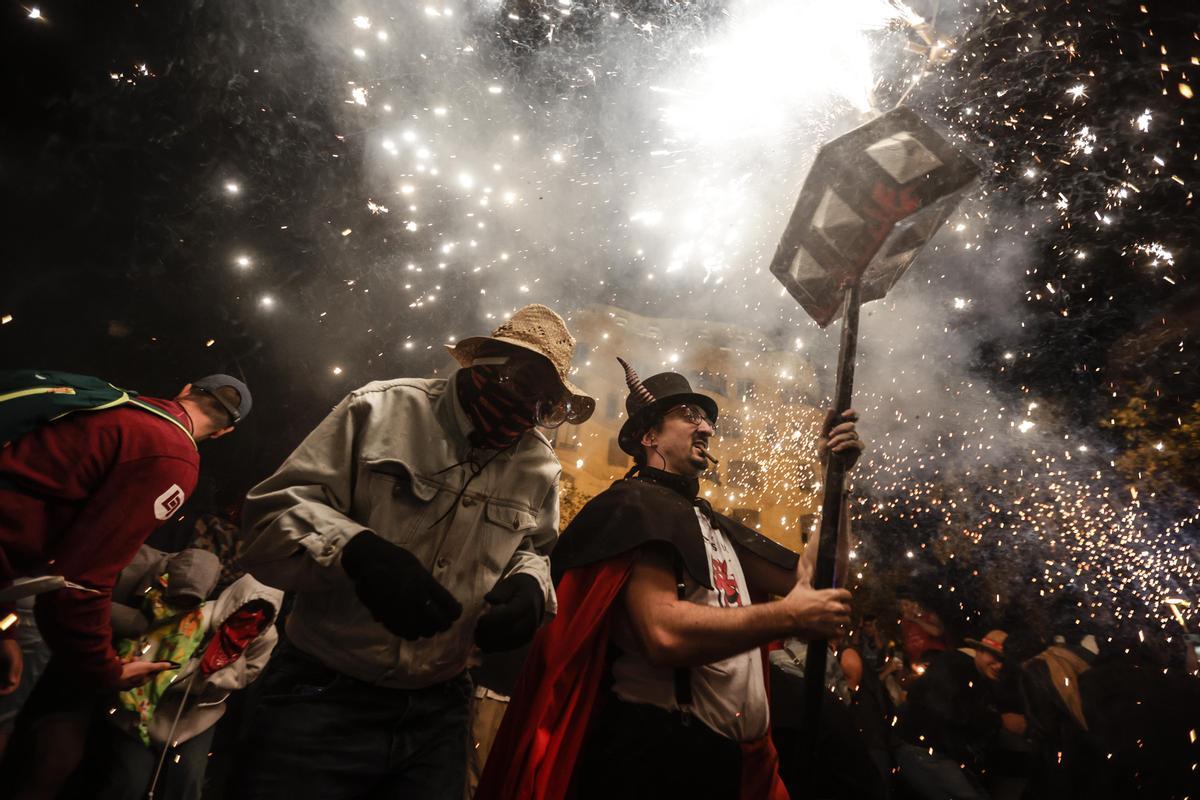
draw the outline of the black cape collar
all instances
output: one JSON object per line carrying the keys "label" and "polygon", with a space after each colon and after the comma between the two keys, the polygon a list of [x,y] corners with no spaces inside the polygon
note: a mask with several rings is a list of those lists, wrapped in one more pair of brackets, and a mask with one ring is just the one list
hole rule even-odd
{"label": "black cape collar", "polygon": [[625,477],[644,481],[670,489],[674,491],[689,501],[693,501],[699,494],[699,479],[672,473],[648,466],[635,466]]}
{"label": "black cape collar", "polygon": [[699,481],[642,466],[585,504],[562,534],[551,556],[552,575],[556,584],[566,571],[622,555],[648,544],[663,544],[676,552],[682,565],[695,581],[711,589],[710,560],[696,513],[698,506],[714,526],[722,530],[735,546],[748,550],[785,569],[794,570],[797,558],[795,554],[764,536],[713,510],[706,500],[697,496]]}

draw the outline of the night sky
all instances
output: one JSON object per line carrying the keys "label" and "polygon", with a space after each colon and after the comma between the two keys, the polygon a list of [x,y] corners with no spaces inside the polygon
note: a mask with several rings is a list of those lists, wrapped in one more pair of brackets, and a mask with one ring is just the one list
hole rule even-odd
{"label": "night sky", "polygon": [[[993,536],[1027,543],[1027,554],[1003,562],[1012,573],[1041,579],[1049,540],[1058,548],[1042,585],[1092,594],[1099,583],[1152,612],[1166,592],[1195,592],[1199,442],[1196,362],[1197,121],[1200,12],[1187,2],[887,3],[664,2],[336,2],[200,0],[173,3],[7,3],[1,13],[6,82],[0,165],[7,193],[0,337],[3,364],[82,371],[152,395],[170,395],[190,378],[218,371],[244,376],[255,392],[255,412],[235,436],[204,446],[205,504],[229,503],[271,470],[344,393],[370,380],[447,371],[442,342],[486,331],[524,302],[543,302],[561,311],[601,302],[645,314],[730,321],[761,332],[766,348],[801,343],[828,377],[837,330],[819,331],[765,271],[816,147],[902,99],[980,163],[983,177],[892,297],[864,309],[863,375],[858,402],[873,451],[860,468],[859,511],[881,565],[914,550],[947,581],[970,580]],[[1047,522],[1036,506],[1062,507],[1067,494],[1088,508],[1070,522]],[[973,464],[948,434],[997,448],[988,464]],[[1142,565],[1160,576],[1139,576],[1128,562],[1154,552]],[[958,572],[946,562],[946,548],[961,548]]]}

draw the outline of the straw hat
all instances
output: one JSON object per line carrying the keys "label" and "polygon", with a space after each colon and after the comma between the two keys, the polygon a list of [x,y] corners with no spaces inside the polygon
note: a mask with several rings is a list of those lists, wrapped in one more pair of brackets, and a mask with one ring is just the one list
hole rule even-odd
{"label": "straw hat", "polygon": [[980,640],[969,638],[963,639],[964,643],[976,648],[985,650],[1000,658],[1005,658],[1004,644],[1009,634],[1002,630],[991,630]]}
{"label": "straw hat", "polygon": [[571,403],[580,412],[572,422],[580,424],[590,417],[595,407],[595,399],[568,379],[572,354],[576,341],[569,331],[562,317],[544,305],[530,304],[517,311],[506,321],[494,330],[490,337],[479,336],[467,338],[447,348],[458,363],[464,367],[470,366],[481,348],[491,343],[500,343],[532,352],[544,357],[551,364],[562,386],[571,397]]}

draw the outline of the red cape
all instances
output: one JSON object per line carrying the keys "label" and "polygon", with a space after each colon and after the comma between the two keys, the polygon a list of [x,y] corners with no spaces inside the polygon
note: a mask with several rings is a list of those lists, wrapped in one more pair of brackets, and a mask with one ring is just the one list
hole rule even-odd
{"label": "red cape", "polygon": [[[558,612],[554,620],[537,634],[483,772],[474,800],[564,800],[593,713],[597,710],[608,648],[613,606],[631,572],[633,560],[628,555],[568,570],[557,587]],[[789,800],[778,772],[778,758],[769,734],[758,740],[743,743],[742,800]]]}

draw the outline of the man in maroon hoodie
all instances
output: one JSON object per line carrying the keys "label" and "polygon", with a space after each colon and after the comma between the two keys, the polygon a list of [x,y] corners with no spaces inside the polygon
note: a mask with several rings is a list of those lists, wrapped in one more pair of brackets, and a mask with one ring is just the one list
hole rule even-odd
{"label": "man in maroon hoodie", "polygon": [[[117,575],[155,528],[174,515],[195,486],[199,464],[196,442],[223,436],[250,410],[251,397],[244,383],[227,375],[212,375],[185,386],[174,400],[138,397],[153,410],[124,405],[101,411],[78,412],[41,426],[0,450],[0,592],[17,579],[51,574],[83,588],[63,588],[38,595],[35,614],[39,630],[54,655],[47,671],[80,688],[132,688],[168,665],[141,662],[121,664],[111,644],[110,593]],[[20,649],[14,646],[11,608],[0,610],[0,696],[15,690],[21,678]]]}
{"label": "man in maroon hoodie", "polygon": [[[173,400],[138,397],[141,407],[127,404],[100,411],[81,411],[36,428],[0,450],[0,592],[22,577],[61,576],[68,586],[37,594],[35,608],[37,626],[53,655],[20,716],[13,743],[22,753],[8,753],[1,780],[9,784],[15,798],[55,797],[84,749],[87,715],[104,690],[125,690],[142,684],[158,672],[177,667],[169,662],[120,662],[111,643],[111,593],[117,577],[155,528],[175,515],[194,488],[200,466],[196,443],[226,435],[249,411],[252,397],[244,383],[227,375],[212,375],[186,385]],[[0,610],[0,662],[0,696],[15,691],[21,682],[22,653],[11,635],[16,617],[8,607]]]}

